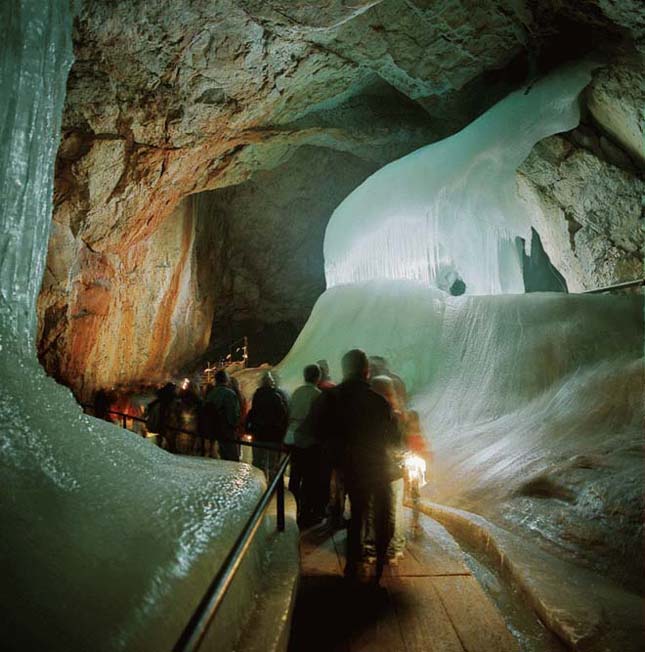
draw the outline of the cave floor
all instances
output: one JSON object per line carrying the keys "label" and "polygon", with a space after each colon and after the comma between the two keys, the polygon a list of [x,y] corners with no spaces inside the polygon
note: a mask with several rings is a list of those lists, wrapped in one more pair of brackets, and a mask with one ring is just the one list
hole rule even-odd
{"label": "cave floor", "polygon": [[[349,587],[342,578],[346,530],[331,533],[322,526],[308,531],[301,536],[301,581],[295,607],[289,652],[318,650],[345,652],[506,652],[517,651],[521,648],[509,630],[503,616],[470,570],[458,545],[437,522],[421,514],[416,534],[408,536],[407,552],[397,565],[386,566],[380,589],[366,586]],[[411,510],[406,509],[406,519],[411,519]]]}

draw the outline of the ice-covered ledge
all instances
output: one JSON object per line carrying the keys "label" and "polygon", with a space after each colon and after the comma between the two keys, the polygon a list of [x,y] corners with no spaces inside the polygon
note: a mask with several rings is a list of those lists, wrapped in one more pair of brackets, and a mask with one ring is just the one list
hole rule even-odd
{"label": "ice-covered ledge", "polygon": [[534,544],[491,523],[477,514],[423,500],[419,509],[443,525],[456,538],[487,554],[502,573],[520,592],[545,625],[574,650],[589,652],[611,651],[620,652],[635,652],[641,649],[645,631],[643,627],[641,596],[628,592],[611,582],[578,566],[549,554]]}

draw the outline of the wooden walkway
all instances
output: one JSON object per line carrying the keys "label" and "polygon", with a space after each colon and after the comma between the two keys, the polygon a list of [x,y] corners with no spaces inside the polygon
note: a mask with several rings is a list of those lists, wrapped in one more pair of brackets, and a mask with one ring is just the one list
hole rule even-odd
{"label": "wooden walkway", "polygon": [[326,651],[335,652],[519,652],[519,645],[507,628],[503,618],[466,565],[460,547],[441,525],[421,514],[419,534],[409,541],[406,554],[397,566],[386,566],[380,590],[369,586],[349,587],[343,580],[345,530],[332,535],[322,528],[311,530],[304,534],[301,541],[301,582],[294,613],[290,652]]}

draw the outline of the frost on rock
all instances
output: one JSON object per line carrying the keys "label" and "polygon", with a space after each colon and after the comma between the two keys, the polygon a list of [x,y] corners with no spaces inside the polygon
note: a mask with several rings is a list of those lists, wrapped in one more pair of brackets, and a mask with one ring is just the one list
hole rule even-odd
{"label": "frost on rock", "polygon": [[578,64],[552,74],[530,87],[511,94],[454,136],[422,148],[384,167],[370,177],[344,200],[332,215],[326,232],[324,248],[327,287],[375,279],[408,279],[447,289],[456,278],[462,277],[468,294],[492,294],[523,291],[521,264],[515,241],[516,235],[530,240],[530,220],[517,194],[515,172],[537,142],[549,135],[574,128],[579,122],[578,94],[590,81],[591,64]]}
{"label": "frost on rock", "polygon": [[[3,650],[152,650],[171,649],[216,570],[220,566],[262,490],[263,482],[248,465],[177,458],[151,445],[134,434],[82,414],[71,393],[46,376],[36,360],[34,347],[35,303],[43,272],[52,207],[52,176],[67,74],[71,63],[71,18],[68,1],[1,3],[0,20],[5,29],[0,51],[0,138],[0,344],[0,524],[0,592]],[[239,632],[260,567],[261,553],[255,549],[222,608],[217,634],[225,647],[232,647]]]}

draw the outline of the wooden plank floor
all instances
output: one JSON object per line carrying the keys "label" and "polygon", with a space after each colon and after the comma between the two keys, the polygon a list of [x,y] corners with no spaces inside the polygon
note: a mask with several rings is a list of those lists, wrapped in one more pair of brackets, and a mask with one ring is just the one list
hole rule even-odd
{"label": "wooden plank floor", "polygon": [[[323,528],[313,529],[303,534],[301,540],[301,583],[296,603],[289,652],[364,652],[519,652],[519,646],[508,630],[500,613],[468,569],[459,546],[443,527],[428,517],[421,515],[419,533],[409,538],[406,553],[398,565],[386,567],[380,589],[364,586],[348,586],[341,577],[344,564],[345,530],[331,534]],[[406,517],[410,519],[410,512],[406,508]]]}

